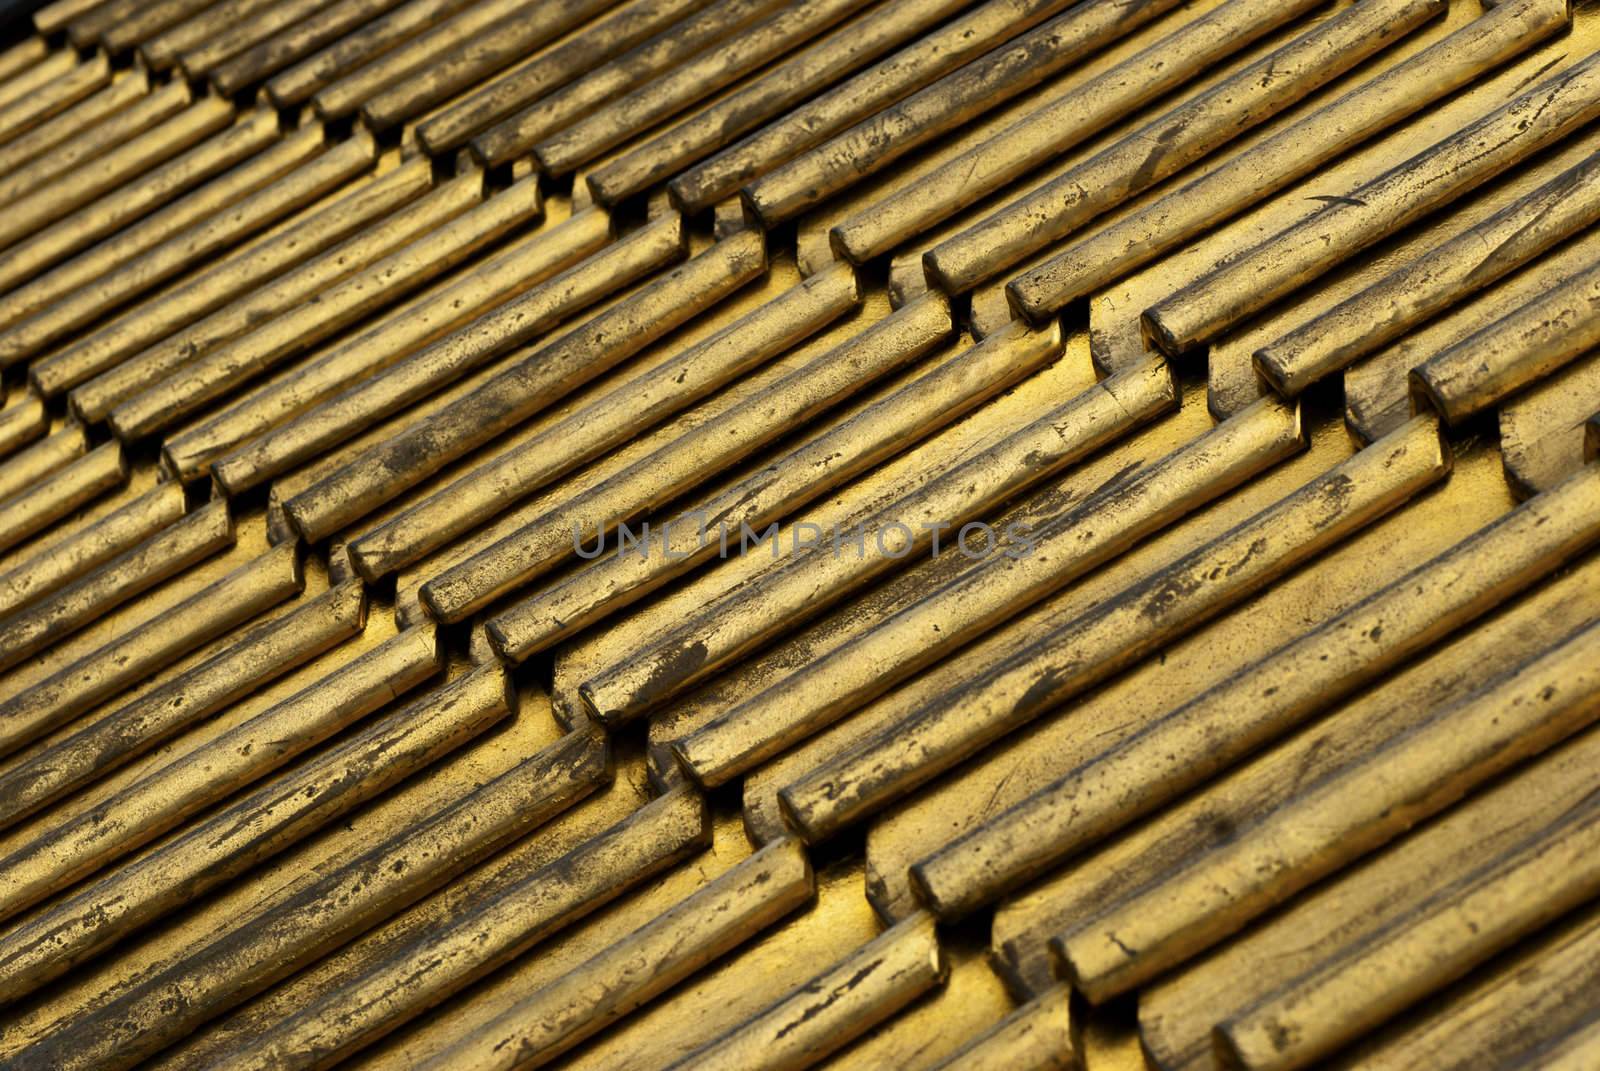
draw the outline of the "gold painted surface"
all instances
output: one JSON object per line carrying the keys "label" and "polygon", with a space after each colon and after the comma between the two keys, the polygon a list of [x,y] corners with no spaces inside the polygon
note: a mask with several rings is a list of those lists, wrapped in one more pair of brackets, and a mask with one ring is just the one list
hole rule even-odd
{"label": "gold painted surface", "polygon": [[1598,6],[1574,0],[54,0],[0,50],[0,1068],[938,1068],[1590,1067],[1596,1058],[1594,761],[1600,645]]}

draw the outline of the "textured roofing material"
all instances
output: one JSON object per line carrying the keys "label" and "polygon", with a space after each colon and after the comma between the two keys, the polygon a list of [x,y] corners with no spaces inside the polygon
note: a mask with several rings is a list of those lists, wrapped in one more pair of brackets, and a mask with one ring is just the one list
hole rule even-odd
{"label": "textured roofing material", "polygon": [[0,1068],[855,1069],[1585,1068],[1600,1065],[1600,549],[1600,6],[1576,0],[56,0],[0,64]]}

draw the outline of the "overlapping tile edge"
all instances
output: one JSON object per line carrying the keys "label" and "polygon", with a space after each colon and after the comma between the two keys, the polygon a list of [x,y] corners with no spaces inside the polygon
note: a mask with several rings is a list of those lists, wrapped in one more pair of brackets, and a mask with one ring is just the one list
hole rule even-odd
{"label": "overlapping tile edge", "polygon": [[1600,5],[1576,0],[55,0],[0,61],[0,1068],[1087,1068],[1583,1068],[1600,1065],[1600,821],[1600,229]]}

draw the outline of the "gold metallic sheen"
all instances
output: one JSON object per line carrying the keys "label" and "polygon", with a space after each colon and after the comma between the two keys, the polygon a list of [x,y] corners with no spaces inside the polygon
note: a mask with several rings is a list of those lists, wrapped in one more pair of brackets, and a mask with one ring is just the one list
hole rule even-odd
{"label": "gold metallic sheen", "polygon": [[184,513],[184,496],[181,487],[169,483],[160,484],[78,533],[39,550],[0,575],[0,616],[8,615],[58,589],[97,566],[125,552],[179,519]]}
{"label": "gold metallic sheen", "polygon": [[1312,787],[1270,815],[1246,837],[1221,848],[1057,942],[1074,985],[1093,1000],[1103,1000],[1216,942],[1251,918],[1326,873],[1460,798],[1469,788],[1566,737],[1600,714],[1600,627],[1582,631],[1465,700],[1445,709],[1364,761]]}
{"label": "gold metallic sheen", "polygon": [[480,176],[469,175],[441,185],[410,204],[392,212],[379,223],[314,258],[245,293],[190,326],[184,332],[168,336],[72,390],[70,396],[74,411],[84,420],[102,422],[118,405],[210,352],[242,338],[319,293],[353,277],[461,216],[481,201]]}
{"label": "gold metallic sheen", "polygon": [[418,1071],[487,1071],[535,1068],[540,1066],[800,906],[813,895],[814,881],[809,861],[799,843],[788,838],[765,847],[615,946],[605,949],[422,1064]]}
{"label": "gold metallic sheen", "polygon": [[1368,0],[1340,12],[1198,96],[1160,116],[1083,163],[935,247],[923,257],[929,283],[950,294],[965,293],[1199,159],[1211,154],[1444,12],[1447,5],[1436,0]]}
{"label": "gold metallic sheen", "polygon": [[1128,34],[1176,5],[1177,0],[1089,0],[868,118],[742,188],[739,194],[750,212],[767,228],[786,222],[942,134],[955,129],[1003,101],[1027,91],[1061,69]]}
{"label": "gold metallic sheen", "polygon": [[1547,376],[1600,342],[1600,265],[1595,265],[1457,344],[1425,361],[1411,372],[1413,389],[1454,425]]}
{"label": "gold metallic sheen", "polygon": [[519,110],[472,138],[470,145],[473,155],[488,166],[498,166],[530,152],[536,144],[651,79],[670,70],[782,6],[779,0],[718,0],[660,32],[610,62],[583,74],[557,92],[549,93],[544,69],[529,67],[509,75],[502,91],[515,98]]}
{"label": "gold metallic sheen", "polygon": [[[679,790],[661,796],[621,822],[546,865],[509,871],[475,904],[447,925],[417,933],[409,943],[344,983],[336,993],[252,1039],[249,1053],[238,1055],[238,1066],[274,1070],[311,1066],[352,1051],[502,965],[563,926],[571,924],[624,891],[625,884],[649,878],[704,845],[710,831],[705,803],[694,791]],[[431,965],[424,973],[415,969],[422,961]]]}
{"label": "gold metallic sheen", "polygon": [[799,342],[856,306],[859,298],[855,272],[844,266],[820,273],[689,349],[677,358],[570,415],[518,447],[349,545],[354,568],[372,581],[400,569],[500,512],[508,500],[521,498],[626,440],[641,430]]}
{"label": "gold metallic sheen", "polygon": [[804,1071],[945,980],[947,970],[931,915],[921,914],[902,921],[844,961],[813,978],[791,994],[732,1031],[672,1065],[671,1071],[744,1071],[758,1067],[764,1071]]}
{"label": "gold metallic sheen", "polygon": [[1065,0],[991,0],[923,36],[835,88],[791,109],[788,113],[669,182],[672,197],[686,212],[700,212],[737,195],[739,187],[869,116],[876,109],[887,107],[982,53],[1029,29],[1067,5]]}
{"label": "gold metallic sheen", "polygon": [[1570,18],[1566,0],[1506,0],[1461,29],[1240,154],[1210,172],[1140,208],[1127,217],[1083,236],[1044,264],[1017,277],[1006,286],[1009,302],[1020,314],[1039,319],[1053,314],[1184,244],[1374,136],[1568,25]]}
{"label": "gold metallic sheen", "polygon": [[[380,372],[408,359],[413,348],[430,344],[490,307],[520,293],[599,250],[609,238],[609,220],[599,210],[586,210],[548,231],[539,230],[493,255],[486,263],[413,302],[402,305],[365,330],[335,344],[309,364],[270,382],[261,390],[198,425],[166,440],[163,453],[169,468],[185,481],[201,474],[212,461],[222,458],[212,471],[218,483],[231,494],[240,493],[311,458],[317,448],[325,448],[372,423],[384,411],[381,405],[364,404],[360,394],[317,410],[317,416],[296,420],[365,374]],[[372,400],[389,404],[380,391],[373,391]]]}
{"label": "gold metallic sheen", "polygon": [[77,631],[112,608],[134,598],[152,586],[231,545],[235,534],[226,502],[218,501],[188,515],[185,519],[86,576],[0,623],[0,669],[9,669],[28,656]]}
{"label": "gold metallic sheen", "polygon": [[27,490],[0,501],[0,551],[7,550],[108,491],[125,483],[128,477],[128,467],[119,444],[107,443],[34,484]]}
{"label": "gold metallic sheen", "polygon": [[901,246],[978,201],[1190,81],[1314,6],[1313,0],[1294,0],[1263,6],[1250,0],[1230,0],[1093,78],[1087,80],[998,133],[832,228],[828,236],[835,253],[857,264],[866,263]]}
{"label": "gold metallic sheen", "polygon": [[[367,453],[285,504],[285,510],[299,531],[311,538],[321,538],[356,520],[457,457],[550,404],[755,278],[766,266],[765,245],[758,235],[752,239],[720,242],[659,277],[619,303],[489,380],[436,415],[428,427],[418,428]],[[514,313],[496,318],[482,343],[497,353],[528,340]]]}
{"label": "gold metallic sheen", "polygon": [[942,917],[963,916],[1222,769],[1232,761],[1265,744],[1499,604],[1600,539],[1600,469],[1592,465],[1560,487],[1536,498],[1322,625],[1149,724],[1131,737],[913,867],[913,880]]}
{"label": "gold metallic sheen", "polygon": [[1600,157],[1594,156],[1565,172],[1482,223],[1472,227],[1333,308],[1254,353],[1255,366],[1268,383],[1287,396],[1297,395],[1312,383],[1343,368],[1525,264],[1559,242],[1600,221]]}
{"label": "gold metallic sheen", "polygon": [[[602,66],[606,61],[673,25],[675,21],[705,6],[705,0],[633,0],[596,19],[578,33],[462,97],[418,126],[416,137],[425,150],[437,156],[458,149],[484,129],[522,107]],[[369,113],[393,109],[414,91],[398,86],[367,103]],[[452,85],[460,76],[456,70],[445,70],[439,76]],[[464,56],[456,62],[463,65],[471,61]]]}
{"label": "gold metallic sheen", "polygon": [[[402,168],[379,180],[361,184],[325,208],[293,221],[280,231],[187,275],[181,287],[162,293],[32,365],[29,378],[51,397],[111,368],[180,329],[187,328],[241,294],[319,254],[380,216],[422,193],[430,176],[425,168]],[[249,212],[249,202],[264,196],[287,202],[282,210],[266,207],[263,222],[349,180],[372,163],[374,148],[366,139],[356,139],[328,152],[327,156],[293,172],[239,207]],[[200,260],[202,250],[191,247],[182,254]]]}
{"label": "gold metallic sheen", "polygon": [[1149,339],[1166,353],[1176,355],[1206,344],[1247,316],[1311,282],[1342,260],[1468,192],[1600,114],[1600,57],[1587,58],[1525,92],[1493,112],[1372,181],[1350,191],[1305,219],[1146,310],[1142,318]]}

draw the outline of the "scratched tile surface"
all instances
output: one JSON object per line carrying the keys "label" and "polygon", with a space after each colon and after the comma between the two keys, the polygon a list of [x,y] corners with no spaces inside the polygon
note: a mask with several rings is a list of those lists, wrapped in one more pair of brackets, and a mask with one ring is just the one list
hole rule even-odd
{"label": "scratched tile surface", "polygon": [[54,0],[0,55],[0,1068],[727,1069],[1357,1069],[1600,1068],[1600,176],[1600,2],[1558,0]]}

